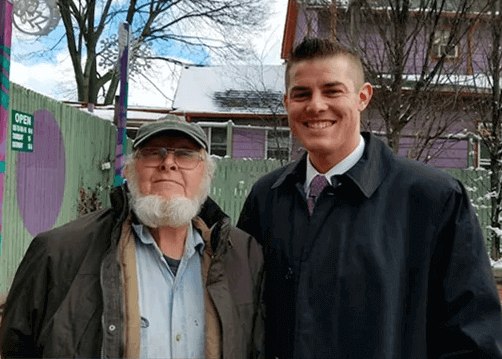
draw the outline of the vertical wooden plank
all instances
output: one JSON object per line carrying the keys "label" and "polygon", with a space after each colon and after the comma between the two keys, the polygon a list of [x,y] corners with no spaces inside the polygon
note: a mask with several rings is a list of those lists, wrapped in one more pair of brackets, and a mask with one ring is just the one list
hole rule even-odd
{"label": "vertical wooden plank", "polygon": [[261,159],[254,160],[244,159],[216,158],[217,169],[212,182],[211,197],[232,220],[234,224],[237,222],[240,212],[250,190],[254,183],[261,177],[272,170],[281,166],[280,161]]}

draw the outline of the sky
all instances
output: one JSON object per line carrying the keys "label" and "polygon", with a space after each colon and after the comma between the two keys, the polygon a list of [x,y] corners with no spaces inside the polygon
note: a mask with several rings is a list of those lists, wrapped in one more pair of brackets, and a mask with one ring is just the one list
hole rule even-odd
{"label": "sky", "polygon": [[[76,100],[76,88],[70,56],[64,46],[50,58],[22,56],[24,54],[30,52],[42,45],[44,39],[40,42],[27,38],[13,26],[10,72],[10,81],[37,92],[58,100]],[[170,107],[176,90],[177,81],[173,79],[173,71],[179,71],[174,66],[158,61],[147,76],[129,78],[129,107],[135,106],[148,107]],[[252,43],[255,50],[262,60],[263,64],[281,64],[280,54],[286,14],[287,0],[270,0],[273,14],[270,18],[266,27],[260,36],[255,37]],[[59,36],[59,32],[63,31],[61,21],[60,26],[50,36]]]}

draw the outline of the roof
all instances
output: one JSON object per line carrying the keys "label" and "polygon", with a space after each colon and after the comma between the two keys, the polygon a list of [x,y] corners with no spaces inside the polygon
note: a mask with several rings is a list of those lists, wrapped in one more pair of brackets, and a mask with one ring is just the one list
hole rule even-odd
{"label": "roof", "polygon": [[183,113],[234,114],[272,114],[285,113],[282,101],[284,89],[284,73],[285,69],[283,65],[243,65],[235,66],[229,65],[227,66],[201,67],[191,67],[183,69],[173,103],[174,113]]}
{"label": "roof", "polygon": [[[151,107],[131,106],[127,108],[127,128],[132,129],[140,127],[144,123],[154,121],[161,119],[171,112],[171,108]],[[63,101],[67,105],[77,108],[81,111],[108,121],[114,122],[115,108],[113,105],[94,105],[92,112],[88,110],[87,105],[81,102]]]}
{"label": "roof", "polygon": [[[332,4],[332,0],[296,0],[298,4],[303,4],[309,6],[319,7],[323,7],[328,6]],[[348,6],[348,4],[353,1],[351,0],[336,0],[336,5],[339,6]]]}
{"label": "roof", "polygon": [[[332,4],[334,0],[295,0],[299,4],[311,7],[326,7]],[[479,12],[486,8],[487,2],[491,0],[477,0],[471,2],[468,12]],[[448,12],[456,12],[459,6],[463,4],[458,0],[445,0],[443,11]],[[390,0],[367,0],[366,3],[373,8],[388,8],[389,6]],[[424,8],[424,4],[423,0],[410,0],[410,12]],[[350,3],[355,2],[354,0],[336,0],[337,7],[342,8],[348,7]],[[436,5],[441,7],[441,2]]]}

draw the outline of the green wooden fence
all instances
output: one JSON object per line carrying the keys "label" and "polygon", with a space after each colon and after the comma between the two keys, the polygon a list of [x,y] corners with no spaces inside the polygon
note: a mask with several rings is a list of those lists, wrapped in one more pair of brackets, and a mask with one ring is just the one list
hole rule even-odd
{"label": "green wooden fence", "polygon": [[236,223],[245,200],[252,186],[258,178],[275,169],[281,167],[281,162],[277,160],[255,159],[254,160],[222,158],[217,160],[217,165],[215,175],[211,188],[211,198],[217,202],[227,215],[231,217],[233,223]]}

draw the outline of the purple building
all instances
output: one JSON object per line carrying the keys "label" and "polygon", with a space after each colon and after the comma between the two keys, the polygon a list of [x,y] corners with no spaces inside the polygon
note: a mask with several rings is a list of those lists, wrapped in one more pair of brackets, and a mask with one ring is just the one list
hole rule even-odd
{"label": "purple building", "polygon": [[173,104],[172,113],[186,117],[187,121],[196,122],[202,126],[208,135],[210,153],[221,157],[265,159],[277,159],[288,161],[301,155],[301,150],[292,137],[287,125],[286,114],[283,103],[284,83],[284,65],[258,65],[257,66],[189,67],[183,69]]}
{"label": "purple building", "polygon": [[[391,133],[398,134],[395,148],[400,156],[410,157],[437,167],[448,168],[462,168],[486,165],[489,161],[488,150],[483,146],[482,113],[487,111],[486,106],[492,81],[486,70],[491,48],[491,35],[489,25],[491,7],[487,1],[461,0],[447,0],[435,2],[378,0],[365,1],[355,0],[289,0],[282,49],[282,58],[286,59],[291,48],[308,36],[331,38],[344,44],[359,53],[366,71],[367,80],[373,84],[375,93],[368,109],[363,116],[362,128],[372,131],[388,142],[392,141]],[[420,93],[415,90],[426,84],[425,90]],[[410,7],[404,12],[404,3]],[[434,3],[438,8],[431,8]]]}
{"label": "purple building", "polygon": [[[405,25],[391,36],[385,31],[391,31],[391,0],[362,1],[358,0],[289,0],[282,46],[282,58],[286,60],[290,49],[307,36],[327,37],[335,39],[359,52],[366,68],[368,81],[373,84],[375,91],[374,97],[362,118],[362,129],[371,131],[389,143],[399,155],[415,159],[436,167],[449,168],[464,168],[485,165],[490,159],[483,145],[482,118],[477,108],[480,98],[488,98],[490,79],[484,72],[490,44],[486,13],[480,14],[481,10],[486,11],[486,1],[462,0],[444,0],[442,11],[420,8],[424,2],[410,0]],[[210,142],[210,153],[224,157],[241,158],[276,158],[287,160],[298,158],[304,151],[290,134],[282,101],[284,89],[284,66],[248,65],[250,66],[196,67],[183,69],[173,104],[174,113],[185,116],[187,120],[200,123],[207,132]],[[394,41],[402,40],[404,44],[399,68],[389,38]],[[469,10],[458,17],[458,6],[464,1],[471,1]],[[425,91],[416,92],[421,84],[426,84]],[[431,22],[435,24],[434,32],[430,30]]]}

